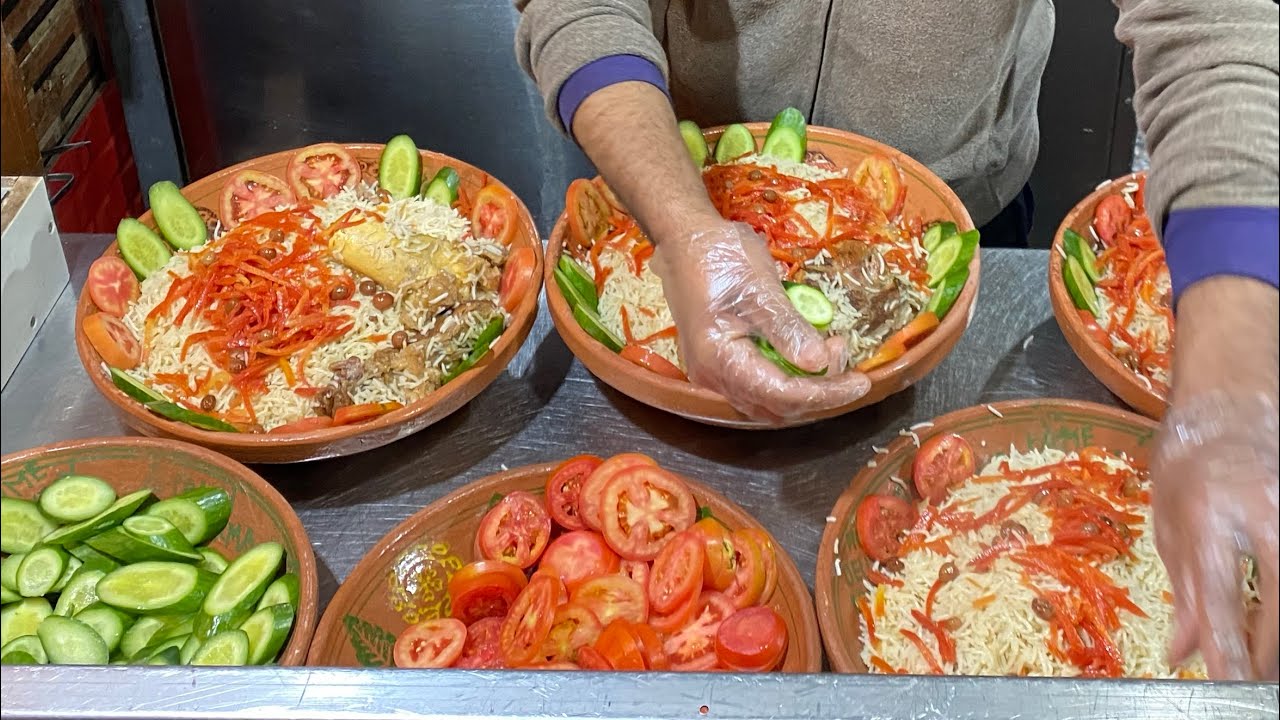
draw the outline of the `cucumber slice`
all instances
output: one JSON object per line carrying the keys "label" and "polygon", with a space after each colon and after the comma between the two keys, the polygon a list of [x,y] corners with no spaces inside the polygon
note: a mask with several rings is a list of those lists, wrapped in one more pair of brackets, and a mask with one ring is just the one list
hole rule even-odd
{"label": "cucumber slice", "polygon": [[28,552],[46,537],[55,531],[56,525],[44,515],[35,503],[18,498],[2,497],[0,501],[0,548],[4,553],[13,554]]}
{"label": "cucumber slice", "polygon": [[217,418],[193,411],[168,401],[151,401],[143,404],[151,411],[166,418],[187,424],[200,429],[223,432],[240,432],[236,427]]}
{"label": "cucumber slice", "polygon": [[566,255],[561,255],[555,270],[563,275],[563,281],[573,288],[573,291],[567,291],[558,277],[557,281],[567,298],[574,293],[591,310],[598,313],[598,298],[594,281],[588,273],[575,261]]}
{"label": "cucumber slice", "polygon": [[30,598],[41,597],[51,592],[65,571],[69,555],[65,550],[56,546],[40,546],[25,555],[18,569],[16,576],[17,590],[20,595]]}
{"label": "cucumber slice", "polygon": [[174,662],[165,664],[178,664],[181,649],[190,638],[190,634],[183,634],[159,641],[153,638],[153,642],[132,657],[131,662],[145,664],[160,654],[171,650],[174,654]]}
{"label": "cucumber slice", "polygon": [[[35,634],[21,636],[14,639],[0,648],[0,655],[3,659],[3,664],[47,664],[49,660],[42,644]],[[14,662],[10,660],[14,653],[25,653],[31,660]]]}
{"label": "cucumber slice", "polygon": [[72,618],[52,615],[42,620],[36,632],[52,664],[72,664],[76,665],[107,664],[110,655],[107,645],[99,635],[88,625]]}
{"label": "cucumber slice", "polygon": [[113,384],[131,398],[145,405],[151,402],[169,402],[166,398],[158,392],[138,381],[125,371],[114,368],[109,368]]}
{"label": "cucumber slice", "polygon": [[561,269],[558,267],[553,270],[553,277],[565,300],[569,303],[571,310],[580,306],[595,312],[593,304],[589,298],[582,295],[579,287],[575,285]]}
{"label": "cucumber slice", "polygon": [[199,563],[203,559],[172,524],[162,518],[147,516],[137,516],[126,519],[122,525],[85,540],[85,544],[124,563],[134,563],[148,561],[159,561]]}
{"label": "cucumber slice", "polygon": [[450,207],[457,202],[459,195],[460,177],[455,169],[449,166],[440,168],[430,182],[423,188],[422,197],[432,200],[439,204]]}
{"label": "cucumber slice", "polygon": [[189,664],[192,658],[203,644],[202,640],[193,634],[187,638],[186,642],[181,646],[179,653],[179,664],[185,665]]}
{"label": "cucumber slice", "polygon": [[294,620],[295,614],[294,606],[282,603],[262,608],[254,613],[240,626],[240,630],[246,633],[249,643],[248,663],[254,665],[266,664],[274,660],[286,642]]}
{"label": "cucumber slice", "polygon": [[961,292],[969,276],[969,267],[962,267],[946,276],[936,289],[926,305],[926,310],[935,314],[939,319],[943,318],[953,305]]}
{"label": "cucumber slice", "polygon": [[53,612],[61,616],[72,617],[87,608],[99,602],[96,588],[99,581],[108,574],[105,570],[92,569],[79,572],[68,584],[60,594]]}
{"label": "cucumber slice", "polygon": [[132,621],[130,617],[116,609],[104,604],[97,604],[76,614],[74,618],[93,629],[103,640],[107,647],[109,652],[113,652],[119,647],[123,634]]}
{"label": "cucumber slice", "polygon": [[929,287],[937,287],[945,277],[959,268],[968,268],[978,245],[980,233],[976,230],[970,230],[942,241],[929,255],[926,267]]}
{"label": "cucumber slice", "polygon": [[20,665],[47,664],[45,663],[39,663],[35,657],[24,651],[16,650],[6,654],[0,654],[0,665]]}
{"label": "cucumber slice", "polygon": [[678,128],[684,143],[696,167],[701,168],[705,166],[710,150],[703,135],[701,130],[695,122],[683,120],[678,123]]}
{"label": "cucumber slice", "polygon": [[422,165],[421,156],[417,147],[408,135],[401,134],[390,139],[386,144],[380,156],[378,168],[378,178],[379,186],[394,198],[401,199],[411,197],[418,193],[422,177]]}
{"label": "cucumber slice", "polygon": [[714,157],[717,163],[727,163],[743,156],[751,154],[756,151],[755,139],[748,128],[741,124],[732,124],[725,129],[716,144]]}
{"label": "cucumber slice", "polygon": [[148,646],[153,638],[166,625],[166,618],[157,616],[149,616],[140,618],[135,622],[123,633],[119,647],[119,654],[127,660],[140,654],[142,650]]}
{"label": "cucumber slice", "polygon": [[79,522],[94,517],[108,508],[116,499],[116,493],[110,485],[96,477],[80,475],[68,475],[55,481],[42,491],[39,497],[39,505],[42,512],[50,518],[65,523]]}
{"label": "cucumber slice", "polygon": [[45,544],[65,546],[81,542],[87,538],[101,533],[116,526],[139,509],[153,495],[149,489],[143,489],[120,498],[107,509],[93,518],[75,524],[62,527],[46,536],[43,541]]}
{"label": "cucumber slice", "polygon": [[770,342],[763,338],[753,337],[753,341],[765,357],[789,375],[800,377],[809,376],[821,376],[826,374],[826,368],[816,373],[806,371],[793,364],[772,346]]}
{"label": "cucumber slice", "polygon": [[100,599],[110,605],[127,612],[146,614],[169,614],[194,612],[200,608],[207,594],[219,577],[190,565],[172,562],[147,561],[124,566],[108,574],[99,581],[96,590]]}
{"label": "cucumber slice", "polygon": [[1101,274],[1097,266],[1097,258],[1089,243],[1072,229],[1068,228],[1063,231],[1063,247],[1067,254],[1076,258],[1091,283],[1095,284],[1101,280]]}
{"label": "cucumber slice", "polygon": [[624,341],[609,330],[595,312],[584,306],[579,305],[573,309],[573,316],[580,326],[593,338],[603,344],[615,353],[622,351]]}
{"label": "cucumber slice", "polygon": [[788,127],[777,127],[769,132],[762,148],[762,154],[767,156],[798,163],[804,161],[806,144],[804,136]]}
{"label": "cucumber slice", "polygon": [[931,253],[942,242],[952,236],[957,234],[957,229],[955,224],[951,222],[939,222],[932,225],[926,230],[921,243],[925,251]]}
{"label": "cucumber slice", "polygon": [[475,339],[470,354],[465,358],[445,376],[444,382],[448,382],[475,366],[489,351],[491,347],[501,334],[505,325],[504,317],[498,316],[490,321]]}
{"label": "cucumber slice", "polygon": [[246,633],[241,630],[233,629],[218,634],[206,641],[195,653],[189,662],[193,666],[239,666],[247,664],[249,655],[249,639]]}
{"label": "cucumber slice", "polygon": [[237,628],[250,617],[254,610],[254,604],[244,607],[238,607],[218,615],[208,615],[203,612],[197,613],[195,617],[191,634],[203,641],[228,630]]}
{"label": "cucumber slice", "polygon": [[298,576],[293,573],[286,573],[271,583],[264,593],[257,606],[258,610],[278,604],[287,604],[295,608],[299,607],[300,590]]}
{"label": "cucumber slice", "polygon": [[248,612],[254,607],[274,578],[282,563],[284,556],[283,547],[274,541],[257,545],[232,562],[218,578],[201,605],[201,612],[210,618]]}
{"label": "cucumber slice", "polygon": [[786,283],[786,293],[792,304],[801,315],[811,324],[820,329],[827,327],[834,318],[834,307],[830,300],[819,289],[800,283]]}
{"label": "cucumber slice", "polygon": [[1065,265],[1063,273],[1065,286],[1077,308],[1086,310],[1096,317],[1100,316],[1101,312],[1096,292],[1085,271],[1076,257],[1069,256]]}
{"label": "cucumber slice", "polygon": [[123,531],[136,538],[156,547],[164,547],[171,551],[189,555],[194,562],[200,562],[202,558],[192,545],[173,523],[161,516],[147,515],[128,517],[122,524]]}
{"label": "cucumber slice", "polygon": [[146,515],[161,517],[173,524],[191,545],[199,545],[209,541],[222,531],[230,517],[232,505],[228,492],[220,488],[202,487],[159,502],[147,509]]}
{"label": "cucumber slice", "polygon": [[160,666],[172,666],[181,664],[181,646],[176,646],[169,645],[160,650],[147,659],[145,665]]}
{"label": "cucumber slice", "polygon": [[0,604],[7,605],[21,600],[22,598],[17,592],[7,587],[0,586]]}
{"label": "cucumber slice", "polygon": [[158,234],[134,218],[124,218],[119,223],[116,235],[117,245],[122,258],[140,279],[144,279],[165,266],[173,256],[170,249]]}
{"label": "cucumber slice", "polygon": [[83,563],[82,568],[86,570],[99,570],[105,573],[114,570],[120,566],[119,562],[87,545],[79,544],[67,548],[72,556],[80,559]]}
{"label": "cucumber slice", "polygon": [[[157,647],[161,644],[176,638],[185,639],[193,633],[196,615],[192,614],[169,616],[163,625],[156,633],[152,635],[149,644]],[[142,653],[145,655],[150,653]]]}
{"label": "cucumber slice", "polygon": [[83,565],[82,561],[73,555],[68,554],[67,561],[62,574],[51,590],[52,593],[61,593],[70,581]]}
{"label": "cucumber slice", "polygon": [[36,635],[39,625],[47,618],[53,614],[53,609],[45,598],[29,598],[5,606],[0,612],[0,647],[6,645],[13,639],[28,635]]}
{"label": "cucumber slice", "polygon": [[805,117],[801,111],[793,107],[786,107],[775,116],[770,125],[769,132],[772,133],[775,129],[784,127],[790,129],[803,137],[807,134],[807,125]]}
{"label": "cucumber slice", "polygon": [[200,246],[206,242],[208,235],[207,227],[194,206],[183,195],[180,189],[172,181],[161,181],[152,185],[148,192],[149,203],[155,220],[164,239],[176,249],[187,250]]}
{"label": "cucumber slice", "polygon": [[17,553],[5,557],[0,563],[0,586],[13,592],[17,592],[17,571],[26,553]]}
{"label": "cucumber slice", "polygon": [[196,566],[202,569],[220,575],[225,571],[230,562],[222,555],[212,548],[202,547],[197,550],[202,557],[202,561]]}

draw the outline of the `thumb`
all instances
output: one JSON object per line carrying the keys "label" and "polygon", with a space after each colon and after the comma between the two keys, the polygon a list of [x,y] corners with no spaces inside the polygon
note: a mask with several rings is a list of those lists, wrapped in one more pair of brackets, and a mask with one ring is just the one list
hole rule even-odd
{"label": "thumb", "polygon": [[[839,373],[843,368],[843,353],[837,350],[833,353],[834,345],[828,345],[818,331],[794,309],[780,289],[777,294],[782,296],[781,303],[773,302],[768,322],[758,330],[783,357],[802,370],[812,373],[817,373],[825,370],[829,373]],[[842,346],[838,338],[833,338]]]}

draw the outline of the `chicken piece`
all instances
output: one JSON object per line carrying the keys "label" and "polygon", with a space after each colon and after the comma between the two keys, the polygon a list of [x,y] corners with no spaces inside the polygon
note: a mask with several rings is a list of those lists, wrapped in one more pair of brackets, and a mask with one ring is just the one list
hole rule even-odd
{"label": "chicken piece", "polygon": [[408,344],[399,349],[393,348],[384,348],[375,352],[373,356],[364,363],[364,372],[369,376],[389,380],[390,376],[398,372],[408,374],[415,377],[421,377],[426,371],[425,354],[420,346],[416,344]]}
{"label": "chicken piece", "polygon": [[419,330],[433,318],[447,309],[457,304],[460,290],[458,282],[450,273],[437,273],[424,280],[418,280],[406,286],[401,293],[400,316],[402,324],[410,330]]}
{"label": "chicken piece", "polygon": [[410,252],[400,247],[383,223],[368,221],[334,233],[329,242],[330,253],[339,261],[353,270],[373,279],[388,290],[397,291],[410,280],[423,274],[424,258],[417,253]]}
{"label": "chicken piece", "polygon": [[894,318],[902,292],[897,279],[888,272],[882,256],[867,243],[855,240],[840,243],[831,249],[832,265],[852,282],[843,283],[849,303],[861,312],[864,318],[863,329],[873,331]]}

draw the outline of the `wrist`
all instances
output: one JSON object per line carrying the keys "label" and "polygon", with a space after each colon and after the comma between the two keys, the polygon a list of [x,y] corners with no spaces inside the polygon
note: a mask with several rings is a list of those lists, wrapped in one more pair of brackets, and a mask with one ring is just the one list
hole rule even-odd
{"label": "wrist", "polygon": [[1249,278],[1221,276],[1200,281],[1186,290],[1178,302],[1174,357],[1173,392],[1175,399],[1186,400],[1215,391],[1223,391],[1232,394],[1254,394],[1260,392],[1274,398],[1277,391],[1277,345],[1280,334],[1277,327],[1278,309],[1277,290],[1265,283]]}

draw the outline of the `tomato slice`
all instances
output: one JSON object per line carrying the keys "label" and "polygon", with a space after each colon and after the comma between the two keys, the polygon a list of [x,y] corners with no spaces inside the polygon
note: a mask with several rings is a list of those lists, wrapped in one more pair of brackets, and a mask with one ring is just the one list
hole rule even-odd
{"label": "tomato slice", "polygon": [[647,593],[652,611],[659,613],[669,613],[688,600],[690,596],[700,594],[703,583],[703,567],[705,560],[704,542],[701,534],[691,529],[676,534],[662,549],[655,558]]}
{"label": "tomato slice", "polygon": [[757,672],[772,670],[781,660],[788,644],[788,630],[784,621],[771,607],[759,606],[739,610],[721,623],[716,635],[716,656],[721,664],[733,670]]}
{"label": "tomato slice", "polygon": [[120,257],[109,255],[100,257],[91,264],[85,286],[90,298],[100,311],[120,318],[127,312],[129,306],[140,297],[140,285],[134,273]]}
{"label": "tomato slice", "polygon": [[671,379],[688,382],[688,378],[682,370],[662,356],[641,345],[634,343],[626,343],[619,355],[624,359],[650,371]]}
{"label": "tomato slice", "polygon": [[731,533],[725,525],[716,518],[708,517],[697,522],[693,528],[704,538],[704,564],[703,577],[704,587],[718,591],[725,591],[732,583],[736,573],[736,555],[731,538]]}
{"label": "tomato slice", "polygon": [[912,468],[913,483],[921,497],[934,504],[940,503],[946,496],[949,489],[971,477],[975,470],[976,461],[973,449],[963,438],[955,434],[937,434],[926,440],[916,452]]}
{"label": "tomato slice", "polygon": [[699,603],[702,598],[702,593],[696,593],[690,595],[684,602],[669,613],[664,614],[651,611],[648,623],[657,631],[664,634],[673,633],[688,624],[699,607]]}
{"label": "tomato slice", "polygon": [[600,511],[604,485],[615,475],[623,470],[637,466],[656,466],[657,464],[652,458],[638,453],[623,453],[607,459],[589,475],[582,485],[579,497],[579,516],[588,527],[599,530],[602,526]]}
{"label": "tomato slice", "polygon": [[1133,212],[1120,194],[1106,196],[1098,204],[1095,209],[1093,226],[1096,233],[1104,241],[1110,241],[1127,226],[1132,219]]}
{"label": "tomato slice", "polygon": [[633,631],[630,622],[620,618],[613,621],[604,628],[594,646],[616,671],[641,671],[646,669],[643,651],[640,640]]}
{"label": "tomato slice", "polygon": [[619,571],[622,575],[631,579],[640,585],[645,591],[647,597],[648,587],[650,582],[651,570],[650,564],[644,561],[626,560],[622,560]]}
{"label": "tomato slice", "polygon": [[534,282],[536,259],[533,249],[528,247],[520,247],[511,251],[505,263],[499,286],[499,296],[502,307],[509,313],[514,312],[528,293]]}
{"label": "tomato slice", "polygon": [[547,481],[545,491],[548,509],[553,520],[567,530],[581,530],[587,528],[579,514],[579,498],[583,483],[592,472],[602,464],[603,460],[595,455],[579,455],[565,461],[552,472]]}
{"label": "tomato slice", "polygon": [[596,242],[604,238],[608,231],[611,208],[598,187],[589,180],[580,177],[572,182],[566,192],[566,211],[568,218],[570,248],[578,250],[587,250]]}
{"label": "tomato slice", "polygon": [[578,649],[578,664],[581,669],[599,671],[611,671],[614,669],[607,659],[593,646],[586,646]]}
{"label": "tomato slice", "polygon": [[319,416],[315,417],[310,417],[287,423],[272,428],[269,432],[271,434],[281,434],[304,433],[328,428],[334,425],[332,418],[325,416]]}
{"label": "tomato slice", "polygon": [[779,574],[776,543],[769,533],[759,528],[744,528],[738,532],[752,539],[760,552],[761,566],[764,573],[764,585],[757,603],[766,603],[772,597],[777,585]]}
{"label": "tomato slice", "polygon": [[487,617],[468,626],[466,642],[454,667],[473,669],[496,669],[506,667],[501,657],[500,636],[503,618],[499,617]]}
{"label": "tomato slice", "polygon": [[665,544],[676,534],[692,526],[696,519],[696,502],[685,483],[678,477],[659,467],[642,465],[622,471],[609,480],[603,487],[601,509],[602,531],[607,542],[624,558],[635,560],[649,560],[654,558]]}
{"label": "tomato slice", "polygon": [[485,618],[505,616],[513,602],[526,585],[527,581],[522,571],[510,563],[493,560],[483,560],[468,564],[453,574],[448,583],[448,591],[451,601],[451,615],[469,626]]}
{"label": "tomato slice", "polygon": [[753,536],[743,531],[734,531],[731,536],[735,552],[735,575],[734,580],[725,592],[725,596],[738,608],[745,608],[758,602],[763,594],[766,582],[766,572],[762,555],[762,550]]}
{"label": "tomato slice", "polygon": [[339,407],[334,413],[333,424],[339,426],[364,422],[404,407],[402,403],[395,401],[377,402]]}
{"label": "tomato slice", "polygon": [[592,578],[581,584],[571,595],[571,602],[587,608],[606,626],[618,618],[638,623],[647,621],[649,613],[648,601],[642,587],[631,579],[621,575],[605,575]]}
{"label": "tomato slice", "polygon": [[266,212],[271,212],[282,206],[291,206],[297,203],[297,196],[285,181],[274,175],[252,170],[245,170],[235,175],[224,185],[220,199],[220,220],[229,229]]}
{"label": "tomato slice", "polygon": [[345,148],[335,143],[321,143],[301,149],[289,162],[286,173],[291,187],[300,199],[324,199],[359,181],[362,177],[359,165]]}
{"label": "tomato slice", "polygon": [[906,194],[906,186],[903,174],[896,162],[882,155],[869,155],[863,159],[852,175],[853,182],[861,187],[877,204],[887,217],[891,219],[897,216],[902,209]]}
{"label": "tomato slice", "polygon": [[124,370],[135,368],[141,361],[141,346],[130,330],[119,318],[104,312],[98,312],[85,318],[82,322],[82,331],[94,349],[108,366]]}
{"label": "tomato slice", "polygon": [[647,624],[640,623],[631,625],[632,631],[639,641],[644,659],[645,667],[649,670],[660,671],[669,669],[670,662],[663,647],[662,642],[654,628]]}
{"label": "tomato slice", "polygon": [[593,531],[581,530],[563,534],[547,546],[539,566],[539,571],[553,573],[561,579],[572,594],[587,578],[615,573],[619,570],[619,557],[608,545],[600,534]]}
{"label": "tomato slice", "polygon": [[536,574],[516,599],[503,622],[500,633],[500,644],[503,661],[509,666],[515,667],[527,664],[534,660],[546,639],[554,619],[559,597],[564,590],[558,580],[546,574]]}
{"label": "tomato slice", "polygon": [[475,199],[470,218],[473,234],[479,237],[492,239],[504,245],[510,245],[515,236],[519,216],[517,200],[505,187],[495,183],[490,183],[480,190]]}
{"label": "tomato slice", "polygon": [[477,533],[478,546],[482,555],[488,559],[508,562],[522,568],[529,568],[539,559],[547,545],[551,531],[551,519],[541,501],[530,493],[523,491],[516,491],[507,495],[488,511],[481,521]]}
{"label": "tomato slice", "polygon": [[462,654],[467,635],[467,627],[459,620],[452,618],[444,618],[424,621],[410,626],[400,633],[393,647],[393,658],[397,668],[443,668],[452,666]]}
{"label": "tomato slice", "polygon": [[715,668],[719,662],[715,650],[717,633],[721,623],[737,611],[734,604],[721,593],[711,591],[703,593],[690,623],[667,637],[663,645],[674,671],[703,671]]}
{"label": "tomato slice", "polygon": [[629,217],[630,213],[608,184],[600,177],[593,179],[593,183],[599,191],[609,207],[611,212],[615,214]]}
{"label": "tomato slice", "polygon": [[860,503],[855,513],[855,525],[860,542],[864,550],[871,559],[882,562],[896,558],[901,548],[903,534],[915,524],[917,516],[916,510],[907,501],[889,495],[873,494],[865,497]]}
{"label": "tomato slice", "polygon": [[1076,309],[1078,314],[1085,329],[1086,333],[1105,348],[1109,350],[1112,346],[1111,339],[1107,332],[1098,325],[1097,320],[1091,311],[1082,309]]}
{"label": "tomato slice", "polygon": [[577,662],[578,649],[595,643],[603,628],[601,623],[592,612],[582,605],[573,603],[568,603],[557,608],[551,627],[539,653],[539,657],[546,662]]}

